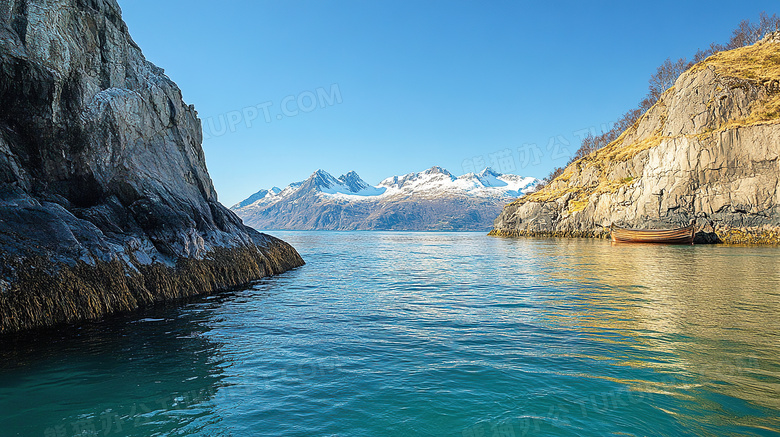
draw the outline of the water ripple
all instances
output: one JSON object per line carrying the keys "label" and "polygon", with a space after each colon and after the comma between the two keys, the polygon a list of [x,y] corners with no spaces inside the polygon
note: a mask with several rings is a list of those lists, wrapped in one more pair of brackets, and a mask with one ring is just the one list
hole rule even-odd
{"label": "water ripple", "polygon": [[465,436],[577,435],[771,435],[780,430],[780,268],[778,248],[692,246],[614,246],[599,240],[499,239],[473,233],[289,232],[280,235],[299,249],[308,263],[305,267],[262,281],[247,289],[170,305],[163,305],[105,321],[0,339],[0,427],[5,435],[181,435],[232,436],[323,435],[354,436],[432,435]]}

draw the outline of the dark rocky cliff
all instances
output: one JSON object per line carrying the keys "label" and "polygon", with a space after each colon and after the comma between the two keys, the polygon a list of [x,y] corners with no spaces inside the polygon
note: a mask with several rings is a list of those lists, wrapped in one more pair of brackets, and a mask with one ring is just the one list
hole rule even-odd
{"label": "dark rocky cliff", "polygon": [[147,61],[131,38],[115,0],[1,0],[0,5],[0,255],[3,259],[0,283],[0,332],[91,318],[164,299],[208,292],[242,284],[304,264],[295,250],[281,240],[251,230],[219,202],[207,171],[201,144],[201,126],[194,107],[185,105],[178,87],[160,69]]}
{"label": "dark rocky cliff", "polygon": [[599,237],[608,235],[610,225],[661,229],[697,223],[697,242],[756,243],[780,244],[780,33],[774,33],[754,45],[715,54],[684,73],[656,104],[614,142],[568,166],[563,173],[545,187],[506,206],[495,222],[491,235],[508,236],[538,235]]}

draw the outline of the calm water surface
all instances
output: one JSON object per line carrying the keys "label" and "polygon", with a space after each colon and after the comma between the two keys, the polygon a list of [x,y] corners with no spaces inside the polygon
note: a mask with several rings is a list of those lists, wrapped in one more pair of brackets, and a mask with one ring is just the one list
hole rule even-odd
{"label": "calm water surface", "polygon": [[309,264],[295,271],[262,281],[249,289],[157,307],[95,323],[0,339],[0,435],[5,436],[311,436],[365,436],[682,435],[779,435],[780,424],[780,248],[695,246],[611,246],[608,241],[541,239],[497,239],[474,233],[278,232],[298,249]]}

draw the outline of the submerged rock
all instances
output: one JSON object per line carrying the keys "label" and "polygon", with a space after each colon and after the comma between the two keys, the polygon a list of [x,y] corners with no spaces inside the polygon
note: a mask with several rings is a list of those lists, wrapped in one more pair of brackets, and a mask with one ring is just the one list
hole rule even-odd
{"label": "submerged rock", "polygon": [[147,61],[130,36],[115,0],[12,0],[0,2],[0,254],[3,260],[0,293],[0,332],[92,318],[163,299],[205,293],[245,283],[304,264],[297,252],[285,242],[245,227],[239,218],[219,203],[204,162],[201,125],[194,107],[184,104],[179,88],[158,67]]}
{"label": "submerged rock", "polygon": [[716,54],[688,70],[635,125],[623,133],[615,142],[569,165],[561,175],[543,188],[506,206],[495,222],[491,235],[508,236],[538,235],[599,237],[608,236],[610,224],[638,228],[668,228],[697,223],[696,242],[757,243],[780,244],[780,60],[780,33],[774,33],[754,45]]}

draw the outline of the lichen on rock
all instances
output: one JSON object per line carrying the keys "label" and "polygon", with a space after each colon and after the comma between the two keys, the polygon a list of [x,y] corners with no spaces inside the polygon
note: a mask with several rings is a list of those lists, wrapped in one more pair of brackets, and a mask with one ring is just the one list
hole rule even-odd
{"label": "lichen on rock", "polygon": [[286,243],[248,228],[218,200],[204,161],[201,124],[194,107],[183,102],[180,89],[159,68],[147,61],[129,34],[115,0],[11,0],[0,3],[0,256],[3,260],[0,300],[0,332],[90,318],[164,299],[209,292],[238,285],[304,264],[298,253]]}

